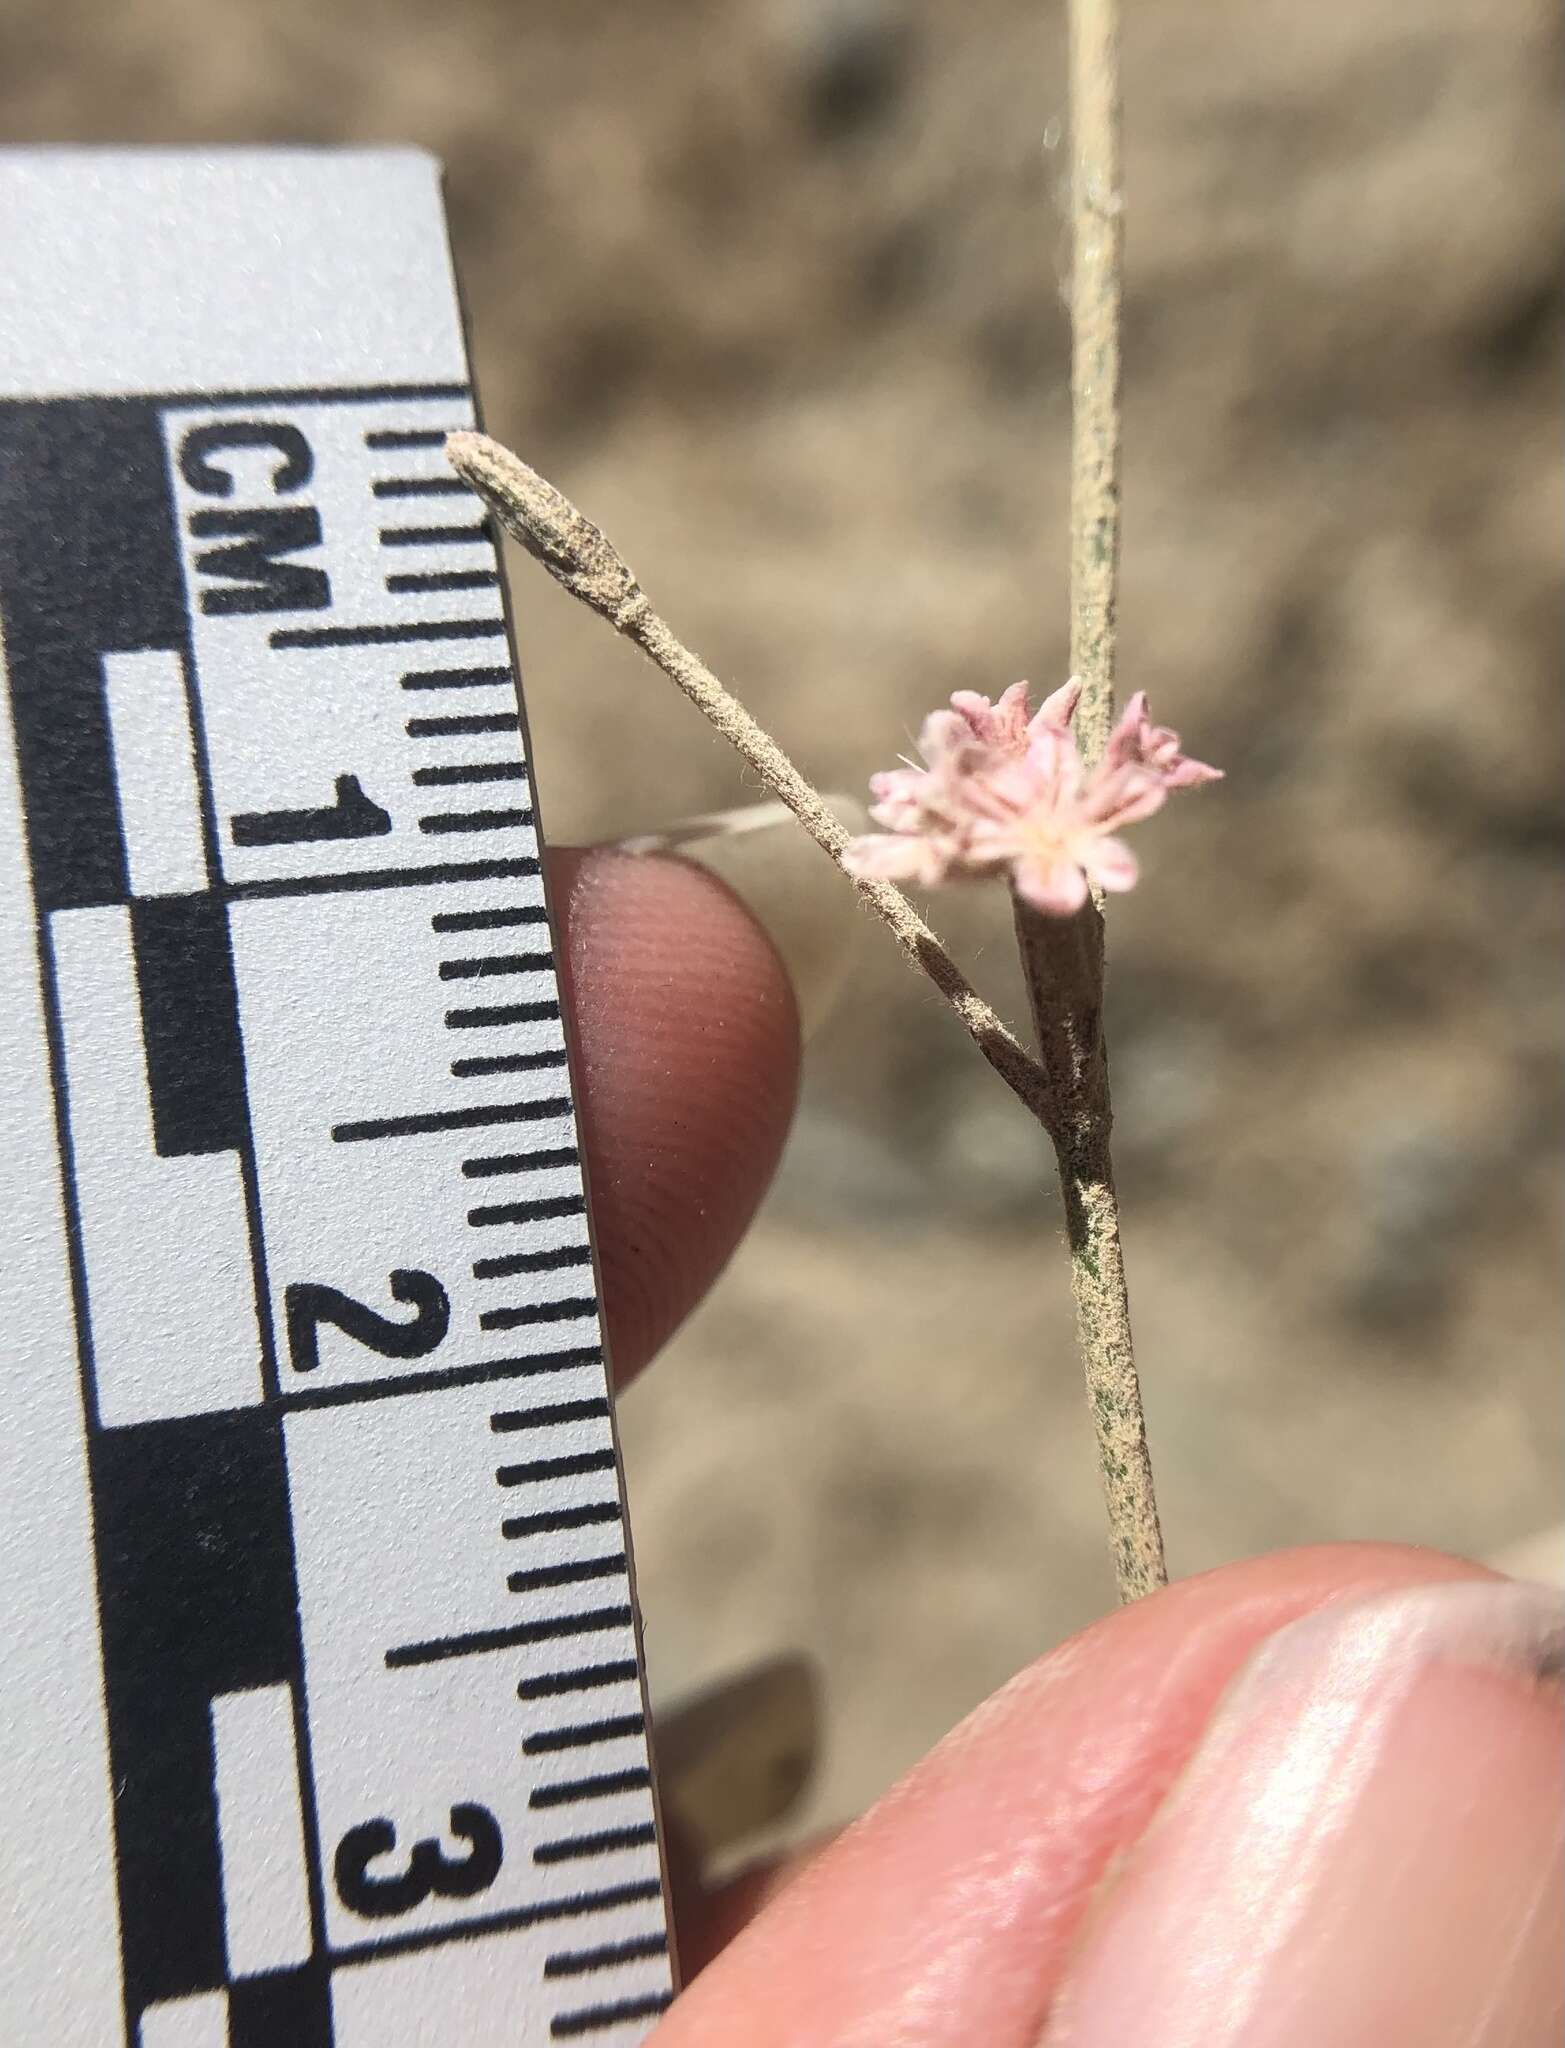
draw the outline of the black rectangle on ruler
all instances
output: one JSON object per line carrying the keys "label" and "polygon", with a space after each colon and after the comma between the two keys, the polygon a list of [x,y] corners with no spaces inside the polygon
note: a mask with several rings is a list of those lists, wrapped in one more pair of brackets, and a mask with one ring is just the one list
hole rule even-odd
{"label": "black rectangle on ruler", "polygon": [[35,890],[40,911],[124,901],[127,887],[101,663],[105,652],[182,646],[185,632],[184,598],[159,411],[143,401],[60,400],[0,403],[0,599]]}
{"label": "black rectangle on ruler", "polygon": [[168,1157],[242,1149],[248,1140],[244,1068],[226,906],[214,893],[133,898],[131,912],[145,1054],[157,1152]]}
{"label": "black rectangle on ruler", "polygon": [[296,1586],[280,1425],[267,1410],[260,1409],[153,1422],[97,1433],[91,1455],[127,2005],[133,2014],[150,2001],[221,1986],[227,1974],[209,1706],[217,1693],[297,1681],[300,1669]]}

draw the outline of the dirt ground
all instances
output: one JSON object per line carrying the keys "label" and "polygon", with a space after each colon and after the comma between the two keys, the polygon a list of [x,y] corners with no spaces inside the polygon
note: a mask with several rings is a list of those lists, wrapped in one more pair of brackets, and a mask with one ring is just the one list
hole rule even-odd
{"label": "dirt ground", "polygon": [[[1148,829],[1146,883],[1113,911],[1110,1016],[1128,1256],[1172,1565],[1182,1573],[1269,1545],[1359,1534],[1488,1552],[1559,1516],[1558,26],[1543,0],[1179,0],[1130,12],[1124,676],[1230,777]],[[945,691],[1065,675],[1066,449],[1061,8],[1031,0],[577,0],[567,9],[506,0],[255,0],[0,0],[0,123],[6,140],[416,140],[444,156],[488,419],[609,527],[667,612],[827,787],[859,789]],[[1069,1323],[1059,1212],[1036,1136],[875,929],[862,927],[850,991],[813,1045],[796,1134],[775,1198],[725,1280],[623,1414],[655,1685],[671,1694],[781,1647],[811,1650],[827,1679],[829,1744],[805,1820],[840,1816],[872,1796],[984,1693],[1113,1597]],[[745,797],[735,765],[669,690],[520,562],[513,571],[543,804],[555,837],[617,833]],[[1021,1011],[999,906],[967,898],[936,910],[1003,1009]]]}

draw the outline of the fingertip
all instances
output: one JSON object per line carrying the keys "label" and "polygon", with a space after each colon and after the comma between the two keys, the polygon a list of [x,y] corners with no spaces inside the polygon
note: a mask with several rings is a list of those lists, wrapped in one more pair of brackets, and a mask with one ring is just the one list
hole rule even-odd
{"label": "fingertip", "polygon": [[609,1348],[620,1384],[638,1372],[695,1305],[727,1261],[770,1182],[792,1117],[799,1072],[799,1017],[785,968],[765,932],[734,894],[708,872],[680,859],[595,848],[555,850],[549,868],[562,934],[562,976],[570,1008],[583,1145],[596,1229]]}

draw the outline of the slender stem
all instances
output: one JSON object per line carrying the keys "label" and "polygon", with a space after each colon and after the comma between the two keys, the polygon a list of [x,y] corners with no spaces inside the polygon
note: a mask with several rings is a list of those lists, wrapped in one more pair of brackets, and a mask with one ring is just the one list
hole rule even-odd
{"label": "slender stem", "polygon": [[[611,543],[567,498],[510,451],[479,433],[459,432],[448,437],[447,454],[455,470],[489,503],[509,532],[571,592],[641,648],[750,763],[840,869],[849,833],[780,747],[696,655],[680,641],[656,611]],[[1052,1126],[1054,1108],[1047,1075],[968,982],[937,937],[901,891],[883,880],[849,877],[864,903],[889,927],[907,959],[934,983],[995,1071],[1040,1121]]]}
{"label": "slender stem", "polygon": [[[1133,1345],[1110,1147],[1112,1117],[1103,1026],[1104,924],[1097,901],[1068,921],[1041,916],[1018,899],[1015,924],[1040,1050],[1056,1112],[1052,1128],[1071,1250],[1073,1295],[1121,1599],[1128,1601],[1165,1584],[1167,1576]],[[1071,668],[1084,684],[1073,724],[1088,765],[1100,756],[1113,721],[1119,534],[1121,209],[1119,175],[1118,0],[1069,0],[1073,255],[1072,283]]]}
{"label": "slender stem", "polygon": [[1072,344],[1071,579],[1070,668],[1084,683],[1073,726],[1083,757],[1090,767],[1103,750],[1113,720],[1120,527],[1120,351],[1123,220],[1120,174],[1119,0],[1069,0],[1072,258],[1071,295]]}

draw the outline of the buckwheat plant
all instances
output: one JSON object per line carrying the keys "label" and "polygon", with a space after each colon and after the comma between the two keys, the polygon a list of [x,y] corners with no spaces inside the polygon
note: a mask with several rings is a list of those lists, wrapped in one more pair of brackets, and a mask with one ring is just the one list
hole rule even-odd
{"label": "buckwheat plant", "polygon": [[[951,1007],[982,1055],[1048,1132],[1058,1158],[1078,1327],[1121,1599],[1130,1600],[1165,1583],[1166,1569],[1134,1356],[1110,1148],[1111,1110],[1103,1029],[1103,897],[1135,885],[1138,861],[1118,833],[1159,811],[1172,793],[1218,778],[1219,771],[1183,755],[1177,734],[1152,722],[1144,693],[1133,694],[1117,724],[1113,715],[1119,537],[1121,201],[1119,187],[1118,0],[1069,0],[1072,262],[1071,678],[1031,713],[1026,684],[1013,684],[996,702],[963,690],[924,721],[917,761],[875,776],[871,788],[879,833],[853,838],[779,745],[660,617],[609,540],[555,488],[500,444],[473,432],[448,437],[449,461],[529,553],[664,671],[788,806]],[[983,880],[1009,889],[1038,1048],[1031,1054],[975,990],[900,886]]]}

